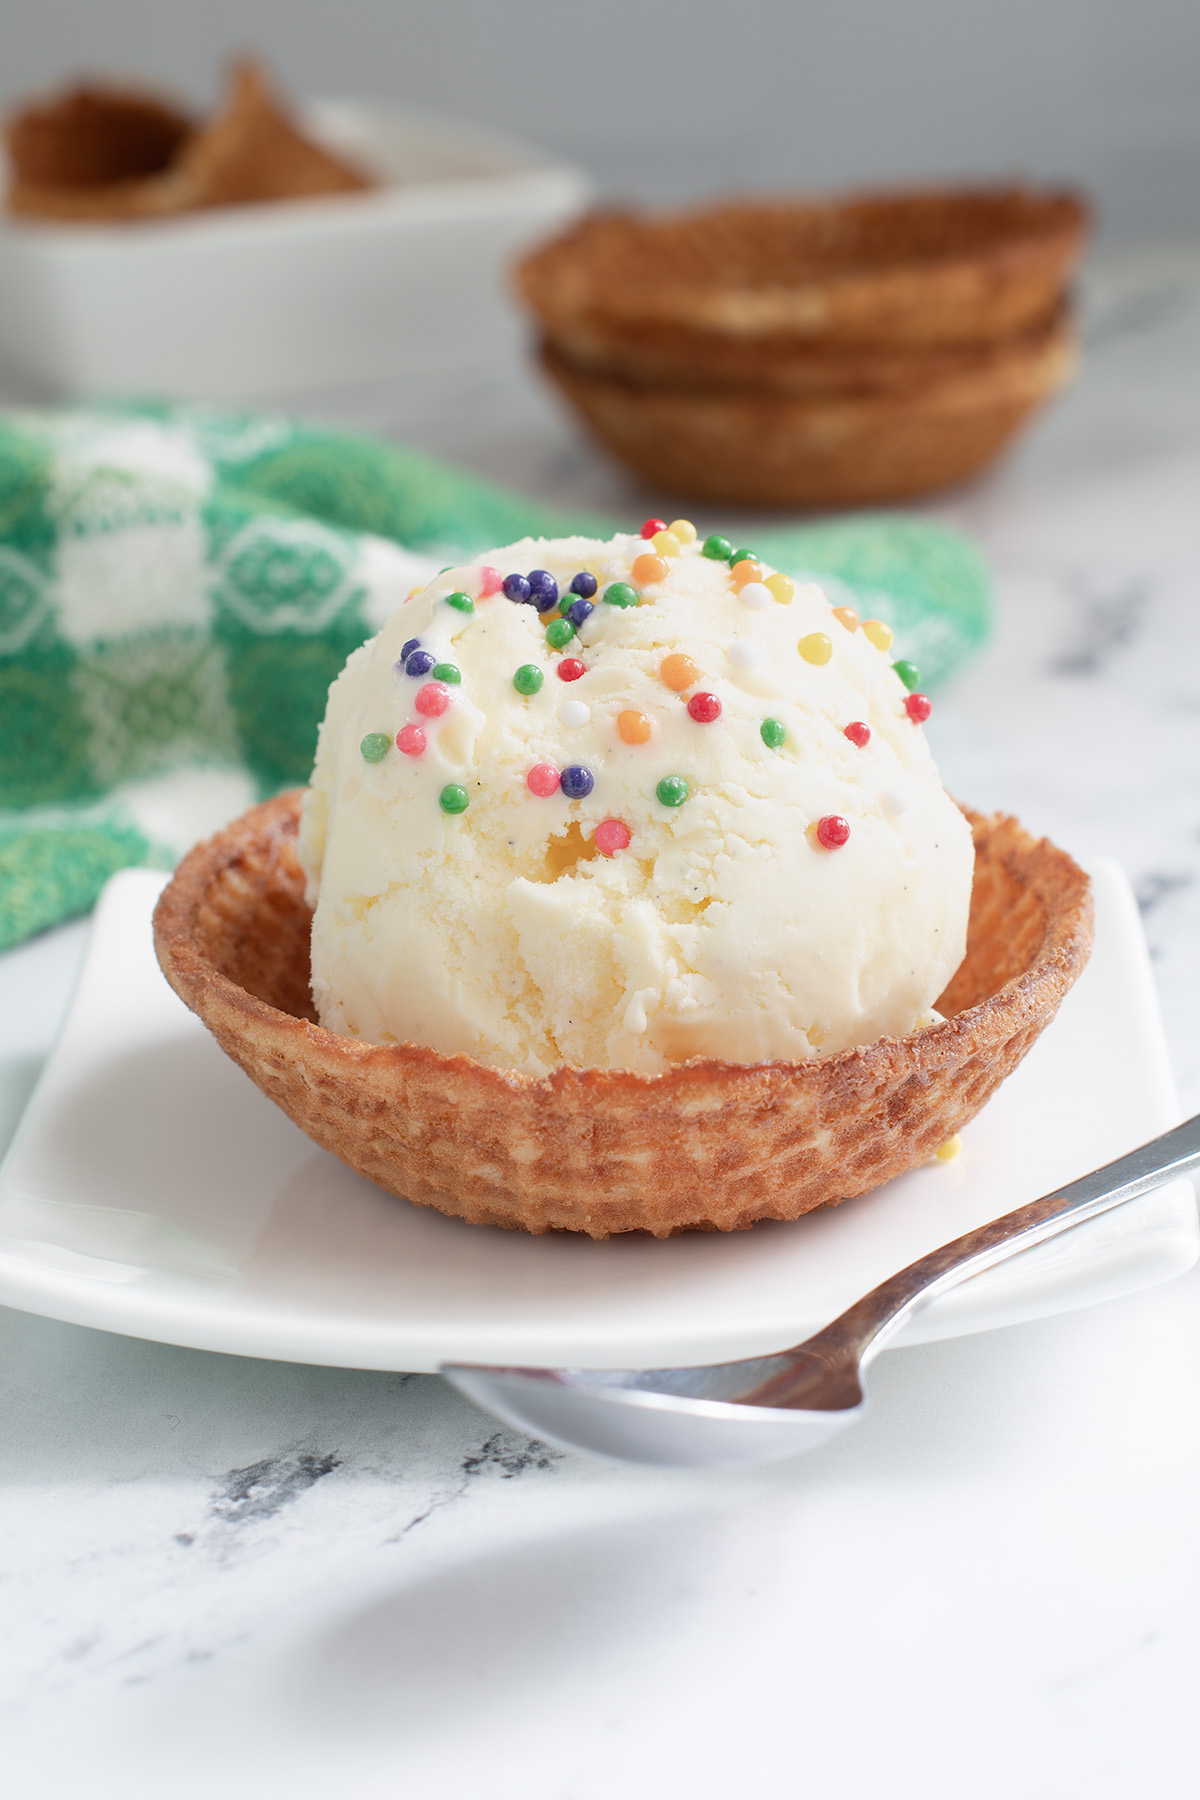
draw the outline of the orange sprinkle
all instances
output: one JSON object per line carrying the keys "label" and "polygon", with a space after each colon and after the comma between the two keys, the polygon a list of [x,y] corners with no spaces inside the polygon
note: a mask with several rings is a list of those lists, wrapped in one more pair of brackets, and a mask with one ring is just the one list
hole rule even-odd
{"label": "orange sprinkle", "polygon": [[625,743],[636,745],[645,743],[649,741],[652,729],[650,720],[645,714],[635,710],[624,710],[617,716],[616,723],[618,734]]}
{"label": "orange sprinkle", "polygon": [[669,572],[669,565],[663,557],[656,554],[643,554],[638,556],[632,564],[631,577],[635,584],[650,584],[664,580]]}
{"label": "orange sprinkle", "polygon": [[764,584],[769,590],[779,604],[789,604],[793,598],[795,590],[793,580],[784,573],[775,573],[765,578]]}
{"label": "orange sprinkle", "polygon": [[739,589],[750,582],[759,582],[762,577],[762,570],[761,565],[756,559],[746,558],[733,565],[732,576],[735,588]]}
{"label": "orange sprinkle", "polygon": [[859,622],[857,613],[851,608],[847,606],[833,607],[833,617],[847,630],[852,633],[857,629]]}
{"label": "orange sprinkle", "polygon": [[692,685],[699,679],[700,672],[694,661],[687,655],[680,653],[673,653],[665,658],[660,666],[660,676],[666,686],[673,691],[680,692]]}
{"label": "orange sprinkle", "polygon": [[891,648],[894,635],[892,629],[881,621],[874,619],[863,620],[862,628],[865,635],[874,646],[881,651],[885,652]]}

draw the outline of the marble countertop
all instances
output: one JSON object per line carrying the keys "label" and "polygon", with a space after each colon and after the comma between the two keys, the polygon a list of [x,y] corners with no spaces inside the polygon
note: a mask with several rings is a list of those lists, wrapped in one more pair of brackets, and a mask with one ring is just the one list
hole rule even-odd
{"label": "marble countertop", "polygon": [[[874,1368],[866,1423],[811,1458],[744,1473],[697,1476],[626,1469],[553,1452],[498,1427],[436,1379],[278,1364],[179,1350],[0,1310],[0,1564],[7,1629],[0,1637],[6,1780],[13,1796],[355,1795],[606,1800],[612,1795],[890,1794],[937,1800],[1192,1794],[1195,1690],[1200,1673],[1200,1271],[1164,1287],[1061,1319],[886,1354]],[[1183,1110],[1200,1109],[1200,252],[1111,257],[1092,273],[1085,368],[1075,389],[992,478],[924,510],[976,534],[996,570],[1000,626],[988,653],[940,695],[929,733],[949,787],[975,805],[1010,809],[1081,856],[1113,854],[1133,878],[1152,954]],[[404,436],[528,490],[641,518],[650,503],[595,457],[533,383],[513,372],[427,392],[340,394],[319,403],[326,417]],[[0,958],[0,1142],[5,1141],[60,1017],[85,933],[80,923]]]}

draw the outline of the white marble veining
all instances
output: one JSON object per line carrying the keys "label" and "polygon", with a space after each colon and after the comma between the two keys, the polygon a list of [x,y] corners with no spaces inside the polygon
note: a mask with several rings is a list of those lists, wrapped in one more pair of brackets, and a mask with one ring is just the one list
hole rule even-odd
{"label": "white marble veining", "polygon": [[[205,1355],[0,1312],[0,1610],[5,1787],[15,1796],[394,1796],[606,1800],[611,1796],[833,1795],[1122,1800],[1134,1792],[1169,1800],[1195,1791],[1194,1694],[1200,1674],[1200,1276],[1061,1320],[888,1354],[873,1370],[867,1423],[810,1459],[749,1473],[699,1477],[633,1471],[548,1452],[499,1429],[434,1378],[357,1373]],[[1082,854],[1115,854],[1138,886],[1185,1109],[1200,1105],[1200,256],[1183,252],[1111,264],[1093,279],[1089,353],[1079,386],[993,478],[928,510],[976,532],[997,570],[1001,625],[988,654],[938,697],[931,735],[950,786],[973,803],[1006,807]],[[464,394],[341,396],[325,415],[397,432],[531,490],[640,517],[651,505],[599,461],[532,385],[508,376]],[[5,1138],[62,1006],[83,931],[74,925],[0,959],[0,1134]]]}

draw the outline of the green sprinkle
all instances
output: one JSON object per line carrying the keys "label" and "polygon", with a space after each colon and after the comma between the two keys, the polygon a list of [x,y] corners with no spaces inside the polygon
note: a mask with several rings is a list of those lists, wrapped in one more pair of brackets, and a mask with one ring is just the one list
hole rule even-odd
{"label": "green sprinkle", "polygon": [[445,596],[445,603],[465,614],[471,614],[474,610],[474,603],[470,596],[460,590]]}
{"label": "green sprinkle", "polygon": [[687,782],[681,777],[672,775],[663,778],[657,783],[656,796],[662,804],[669,807],[679,807],[689,798],[690,790]]}
{"label": "green sprinkle", "polygon": [[621,582],[615,582],[606,587],[603,598],[606,603],[617,607],[626,608],[637,605],[639,598],[635,589],[627,583]]}
{"label": "green sprinkle", "polygon": [[455,815],[463,813],[468,808],[470,796],[465,788],[457,784],[447,784],[439,793],[439,804],[445,813]]}
{"label": "green sprinkle", "polygon": [[920,670],[913,662],[906,660],[898,660],[891,666],[909,691],[914,691],[918,688],[921,679]]}
{"label": "green sprinkle", "polygon": [[458,667],[450,663],[437,663],[430,672],[431,678],[449,684],[460,684],[462,679],[461,672]]}
{"label": "green sprinkle", "polygon": [[744,560],[758,560],[754,551],[743,548],[730,550],[728,560],[731,567]]}
{"label": "green sprinkle", "polygon": [[570,620],[560,617],[551,621],[546,631],[546,642],[551,648],[562,649],[575,635],[576,629]]}
{"label": "green sprinkle", "polygon": [[390,747],[391,739],[386,733],[372,732],[364,736],[360,744],[361,755],[368,763],[377,763],[385,757]]}
{"label": "green sprinkle", "polygon": [[766,718],[760,726],[760,735],[765,745],[770,748],[777,749],[783,745],[786,739],[786,729],[783,723],[773,718]]}
{"label": "green sprinkle", "polygon": [[702,547],[702,555],[712,560],[726,561],[732,556],[733,544],[728,540],[718,535],[712,535],[707,538]]}
{"label": "green sprinkle", "polygon": [[543,671],[534,664],[526,664],[518,668],[513,677],[513,687],[523,695],[530,696],[536,694],[543,687],[544,677]]}

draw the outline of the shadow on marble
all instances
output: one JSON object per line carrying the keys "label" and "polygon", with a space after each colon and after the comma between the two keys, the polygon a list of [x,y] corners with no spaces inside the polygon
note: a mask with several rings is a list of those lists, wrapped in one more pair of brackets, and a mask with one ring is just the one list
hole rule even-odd
{"label": "shadow on marble", "polygon": [[463,1703],[521,1710],[544,1704],[559,1684],[587,1682],[589,1669],[619,1661],[625,1681],[659,1654],[660,1640],[677,1632],[681,1606],[689,1611],[703,1572],[720,1561],[723,1519],[708,1511],[576,1530],[476,1556],[394,1587],[329,1630],[301,1655],[287,1682],[285,1704],[318,1730],[360,1733],[442,1729],[450,1717],[469,1727]]}

